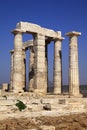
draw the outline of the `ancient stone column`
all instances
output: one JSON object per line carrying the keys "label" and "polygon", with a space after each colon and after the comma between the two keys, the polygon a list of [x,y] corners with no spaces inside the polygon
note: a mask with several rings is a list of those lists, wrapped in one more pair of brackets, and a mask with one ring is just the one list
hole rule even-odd
{"label": "ancient stone column", "polygon": [[45,67],[46,73],[46,78],[47,90],[48,92],[48,43],[46,43],[45,48],[45,65],[46,69]]}
{"label": "ancient stone column", "polygon": [[61,38],[56,39],[54,45],[54,75],[53,79],[54,89],[54,94],[61,94],[62,80],[62,58],[61,47],[61,43],[63,39],[64,38],[59,37]]}
{"label": "ancient stone column", "polygon": [[11,55],[11,64],[10,77],[10,84],[9,91],[13,91],[13,62],[14,50],[12,50],[10,51]]}
{"label": "ancient stone column", "polygon": [[26,90],[26,53],[24,47],[22,50],[23,61],[22,66],[23,64],[22,69],[23,78],[22,79],[25,92]]}
{"label": "ancient stone column", "polygon": [[34,91],[34,49],[32,45],[30,48],[30,56],[29,69],[29,91]]}
{"label": "ancient stone column", "polygon": [[14,65],[13,68],[13,88],[14,90],[12,91],[17,92],[22,92],[24,87],[23,82],[23,77],[22,70],[23,72],[22,68],[23,70],[23,64],[22,66],[23,62],[23,58],[22,53],[23,55],[22,46],[22,32],[19,30],[14,30],[12,31],[14,35],[14,50],[13,65]]}
{"label": "ancient stone column", "polygon": [[79,91],[79,74],[78,59],[78,44],[77,37],[82,34],[79,32],[72,31],[74,32],[70,32],[65,35],[69,36],[69,94],[72,96],[79,96],[80,92]]}
{"label": "ancient stone column", "polygon": [[34,61],[35,65],[35,81],[34,85],[36,89],[36,91],[40,93],[40,92],[44,94],[46,94],[47,90],[47,81],[46,83],[47,79],[46,72],[47,74],[46,70],[45,57],[45,36],[40,34],[37,34],[35,37],[34,42],[35,56],[35,63]]}

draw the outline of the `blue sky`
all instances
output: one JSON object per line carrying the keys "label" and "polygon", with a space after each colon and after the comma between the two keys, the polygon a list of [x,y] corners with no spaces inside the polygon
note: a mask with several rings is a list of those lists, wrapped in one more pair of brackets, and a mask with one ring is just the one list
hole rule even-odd
{"label": "blue sky", "polygon": [[[7,82],[9,82],[10,78],[10,55],[9,51],[13,48],[13,34],[10,33],[10,31],[16,27],[16,23],[20,21],[35,23],[40,25],[40,26],[55,30],[56,31],[62,31],[62,36],[65,37],[65,40],[63,40],[62,45],[62,56],[63,56],[62,60],[63,66],[62,64],[63,70],[63,84],[67,84],[68,82],[68,56],[69,58],[68,51],[68,47],[69,42],[68,37],[65,36],[66,33],[72,31],[79,31],[83,34],[79,37],[78,41],[79,51],[79,60],[80,80],[80,84],[87,84],[87,62],[86,58],[87,54],[87,0],[0,0],[0,83]],[[53,54],[53,44],[52,42],[49,46],[49,52],[48,54],[50,58],[49,59],[49,72],[50,74],[49,79],[52,80],[52,74]],[[24,35],[23,38],[23,40],[28,40],[29,35]]]}

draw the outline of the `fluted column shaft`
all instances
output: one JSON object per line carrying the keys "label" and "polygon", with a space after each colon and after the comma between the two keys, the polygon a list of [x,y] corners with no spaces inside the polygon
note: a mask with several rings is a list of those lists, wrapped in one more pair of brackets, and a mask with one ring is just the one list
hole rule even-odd
{"label": "fluted column shaft", "polygon": [[61,49],[61,45],[62,39],[57,39],[54,44],[54,75],[53,79],[54,89],[54,94],[61,94],[62,78],[62,58]]}
{"label": "fluted column shaft", "polygon": [[13,31],[14,35],[14,52],[13,65],[14,63],[13,70],[13,86],[14,92],[22,92],[24,87],[23,82],[23,77],[22,70],[23,66],[22,68],[23,64],[23,60],[22,51],[22,32],[18,31],[13,30],[15,31]]}
{"label": "fluted column shaft", "polygon": [[78,32],[71,32],[66,34],[68,37],[69,35],[69,94],[74,96],[78,96],[80,94],[79,89],[79,74],[78,59],[78,44],[77,37],[82,34]]}
{"label": "fluted column shaft", "polygon": [[46,80],[47,90],[48,92],[48,86],[49,88],[48,83],[48,43],[46,43],[45,48],[45,65],[46,69],[45,67],[46,73]]}
{"label": "fluted column shaft", "polygon": [[26,53],[24,47],[22,50],[23,63],[22,64],[22,74],[23,76],[22,80],[25,92],[26,90]]}
{"label": "fluted column shaft", "polygon": [[36,89],[38,90],[36,91],[46,94],[47,90],[47,81],[46,83],[47,79],[46,74],[47,76],[46,72],[47,74],[46,69],[45,54],[45,36],[41,35],[42,34],[37,34],[35,37],[34,41],[35,55],[35,84],[34,84]]}
{"label": "fluted column shaft", "polygon": [[32,45],[30,48],[30,56],[29,69],[29,91],[33,91],[34,89],[34,49]]}
{"label": "fluted column shaft", "polygon": [[12,50],[10,51],[11,55],[11,63],[10,76],[10,86],[9,91],[13,91],[13,60],[14,54],[14,50]]}

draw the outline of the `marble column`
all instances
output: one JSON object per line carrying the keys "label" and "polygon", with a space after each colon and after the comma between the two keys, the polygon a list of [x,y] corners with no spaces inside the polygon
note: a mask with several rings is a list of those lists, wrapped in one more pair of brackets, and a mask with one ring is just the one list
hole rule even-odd
{"label": "marble column", "polygon": [[49,89],[48,86],[49,88],[48,83],[48,43],[46,43],[45,48],[45,65],[46,69],[45,67],[46,73],[46,79],[47,89],[47,93]]}
{"label": "marble column", "polygon": [[32,91],[30,92],[34,91],[34,47],[32,45],[30,48],[30,56],[29,69],[29,91]]}
{"label": "marble column", "polygon": [[12,50],[10,51],[11,55],[11,64],[10,77],[10,86],[9,91],[13,91],[13,60],[14,54],[14,50]]}
{"label": "marble column", "polygon": [[64,38],[59,37],[61,38],[56,39],[54,45],[54,75],[53,79],[54,89],[54,94],[61,94],[61,92],[62,88],[61,90],[62,84],[62,54],[61,47],[61,43],[63,39]]}
{"label": "marble column", "polygon": [[22,66],[23,64],[22,68],[23,66],[22,70],[23,78],[22,78],[24,89],[25,92],[26,90],[26,51],[23,47],[22,51],[23,61]]}
{"label": "marble column", "polygon": [[42,34],[37,34],[35,37],[34,42],[35,56],[35,62],[34,60],[35,66],[35,81],[34,85],[36,89],[37,92],[41,93],[46,94],[47,90],[47,81],[46,83],[47,79],[46,72],[47,74],[46,70],[45,57],[45,36],[41,35]]}
{"label": "marble column", "polygon": [[22,92],[24,87],[23,82],[23,74],[22,73],[23,69],[22,71],[23,67],[23,58],[22,53],[23,55],[22,48],[22,32],[21,31],[17,29],[18,30],[14,30],[12,31],[14,35],[14,50],[13,65],[14,65],[13,68],[13,91],[17,93],[20,92]]}
{"label": "marble column", "polygon": [[76,38],[82,34],[79,32],[78,32],[72,31],[74,32],[70,32],[65,35],[69,36],[69,94],[72,96],[79,96],[80,95],[79,86],[79,74],[78,59],[78,40],[77,42],[78,39]]}

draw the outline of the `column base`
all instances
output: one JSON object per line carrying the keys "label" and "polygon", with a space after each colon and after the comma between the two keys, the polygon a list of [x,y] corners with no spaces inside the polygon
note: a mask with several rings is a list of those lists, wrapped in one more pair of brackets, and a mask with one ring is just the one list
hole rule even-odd
{"label": "column base", "polygon": [[62,94],[61,89],[55,88],[54,87],[53,94],[60,95]]}
{"label": "column base", "polygon": [[68,96],[71,98],[82,98],[84,96],[82,94],[78,94],[76,95],[72,94]]}
{"label": "column base", "polygon": [[24,93],[24,90],[14,90],[11,92],[16,93]]}
{"label": "column base", "polygon": [[36,90],[33,88],[29,88],[29,92],[34,92]]}
{"label": "column base", "polygon": [[47,94],[46,91],[41,90],[37,89],[34,89],[34,93],[38,95],[46,95]]}

